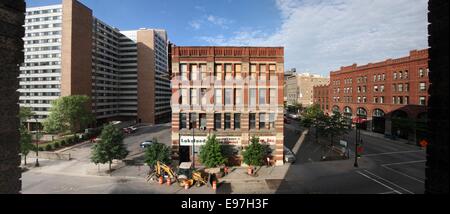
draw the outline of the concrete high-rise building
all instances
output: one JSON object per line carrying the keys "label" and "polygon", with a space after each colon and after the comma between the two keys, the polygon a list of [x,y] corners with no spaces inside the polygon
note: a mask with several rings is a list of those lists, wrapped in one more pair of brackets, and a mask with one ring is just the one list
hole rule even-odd
{"label": "concrete high-rise building", "polygon": [[168,72],[168,40],[166,30],[144,29],[133,31],[121,31],[101,21],[93,16],[92,10],[75,0],[62,0],[63,4],[39,7],[27,8],[25,26],[25,62],[21,68],[20,81],[20,105],[30,107],[36,114],[36,118],[28,122],[32,123],[36,122],[40,123],[48,116],[52,101],[62,96],[77,95],[86,95],[92,98],[91,108],[97,119],[102,122],[113,120],[134,120],[145,123],[155,123],[162,118],[167,118],[170,113],[170,82]]}
{"label": "concrete high-rise building", "polygon": [[174,47],[172,51],[172,70],[173,74],[172,89],[174,95],[172,99],[172,138],[173,158],[181,162],[192,161],[194,153],[195,162],[199,162],[197,156],[201,146],[205,144],[207,137],[215,134],[220,142],[225,145],[226,151],[230,164],[242,165],[242,152],[249,144],[250,139],[254,136],[259,138],[260,142],[272,148],[271,160],[276,164],[283,164],[283,141],[284,137],[283,104],[284,56],[284,48],[246,47]]}
{"label": "concrete high-rise building", "polygon": [[313,103],[313,87],[315,86],[327,84],[329,83],[329,78],[318,75],[315,75],[307,73],[303,73],[301,74],[293,74],[287,77],[285,81],[285,89],[286,99],[288,105],[300,104],[305,107],[311,106]]}

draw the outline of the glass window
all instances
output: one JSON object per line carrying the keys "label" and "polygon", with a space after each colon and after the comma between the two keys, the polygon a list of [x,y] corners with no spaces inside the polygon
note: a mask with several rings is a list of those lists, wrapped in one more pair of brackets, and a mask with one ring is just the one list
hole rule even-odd
{"label": "glass window", "polygon": [[202,88],[201,91],[201,104],[202,106],[206,106],[208,104],[207,99],[207,95],[206,97],[207,91],[207,89],[206,88]]}
{"label": "glass window", "polygon": [[277,89],[270,89],[270,104],[272,105],[276,105],[277,103],[276,94],[277,96],[276,92],[277,94]]}
{"label": "glass window", "polygon": [[234,115],[234,129],[240,129],[241,127],[241,114],[237,114],[239,113],[235,114]]}
{"label": "glass window", "polygon": [[256,129],[256,114],[254,113],[250,113],[249,116],[249,128],[252,129]]}
{"label": "glass window", "polygon": [[185,64],[181,64],[180,67],[181,76],[181,80],[188,80],[187,71],[187,65]]}
{"label": "glass window", "polygon": [[426,87],[427,89],[426,84],[427,83],[421,82],[419,85],[419,90],[423,92],[424,91],[426,91]]}
{"label": "glass window", "polygon": [[380,103],[383,104],[384,102],[384,97],[382,97],[384,96],[380,97]]}
{"label": "glass window", "polygon": [[232,65],[230,64],[226,64],[225,67],[225,79],[227,80],[231,80],[233,79],[232,70]]}
{"label": "glass window", "polygon": [[200,114],[199,113],[200,123],[200,128],[205,128],[207,127],[207,123],[206,114],[204,113]]}
{"label": "glass window", "polygon": [[215,72],[216,81],[217,80],[222,80],[222,73],[223,73],[222,69],[222,65],[216,65]]}
{"label": "glass window", "polygon": [[182,102],[180,103],[183,105],[188,105],[188,90],[186,89],[180,89],[181,93],[181,98]]}
{"label": "glass window", "polygon": [[243,104],[242,89],[235,89],[235,105],[241,105]]}
{"label": "glass window", "polygon": [[215,89],[215,105],[217,106],[221,106],[222,104],[222,89]]}
{"label": "glass window", "polygon": [[221,115],[220,113],[216,113],[215,115],[214,113],[214,129],[216,130],[221,129]]}
{"label": "glass window", "polygon": [[257,66],[254,64],[253,63],[250,67],[250,78],[251,80],[255,80],[256,78],[256,72],[257,68],[256,70]]}
{"label": "glass window", "polygon": [[265,129],[266,127],[265,128],[266,120],[266,114],[264,113],[260,113],[259,116],[259,129]]}
{"label": "glass window", "polygon": [[191,105],[198,105],[198,93],[197,89],[190,89],[191,97]]}
{"label": "glass window", "polygon": [[260,65],[260,69],[259,78],[261,80],[266,80],[266,65]]}
{"label": "glass window", "polygon": [[184,113],[180,113],[180,129],[186,129],[187,127],[186,114]]}
{"label": "glass window", "polygon": [[256,93],[256,89],[249,89],[249,95],[250,101],[249,105],[252,107],[255,107],[256,105],[256,98],[257,100]]}
{"label": "glass window", "polygon": [[405,105],[409,105],[409,97],[407,96],[405,97],[404,98],[404,103]]}
{"label": "glass window", "polygon": [[404,86],[404,91],[407,92],[409,91],[409,83],[406,83]]}
{"label": "glass window", "polygon": [[205,64],[201,64],[200,67],[200,73],[201,77],[200,75],[200,80],[205,80],[203,81],[207,80],[208,76],[207,70],[207,66]]}
{"label": "glass window", "polygon": [[199,73],[197,65],[191,65],[190,80],[196,80],[200,79],[197,77],[199,77]]}
{"label": "glass window", "polygon": [[397,72],[394,72],[393,76],[395,80],[396,78],[397,80]]}
{"label": "glass window", "polygon": [[235,72],[236,78],[242,78],[242,65],[240,64],[236,64],[235,67]]}
{"label": "glass window", "polygon": [[271,113],[269,116],[269,125],[271,129],[274,129],[275,127],[276,115],[275,113]]}
{"label": "glass window", "polygon": [[419,98],[419,105],[425,106],[426,104],[426,97],[422,96]]}
{"label": "glass window", "polygon": [[224,129],[231,129],[231,114],[229,113],[225,113],[225,118]]}
{"label": "glass window", "polygon": [[190,128],[193,129],[197,128],[197,113],[190,113],[189,116],[190,124]]}
{"label": "glass window", "polygon": [[233,89],[225,89],[225,105],[233,105],[232,96],[233,98]]}
{"label": "glass window", "polygon": [[421,77],[421,78],[425,76],[425,72],[424,69],[420,68],[419,71],[419,77]]}
{"label": "glass window", "polygon": [[403,92],[403,84],[398,84],[398,92]]}
{"label": "glass window", "polygon": [[259,89],[259,105],[265,105],[266,103],[266,89]]}

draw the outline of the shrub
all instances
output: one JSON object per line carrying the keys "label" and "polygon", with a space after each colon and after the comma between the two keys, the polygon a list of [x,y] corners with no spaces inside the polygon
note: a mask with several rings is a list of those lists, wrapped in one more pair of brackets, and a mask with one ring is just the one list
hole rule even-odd
{"label": "shrub", "polygon": [[44,149],[46,151],[51,151],[53,148],[51,144],[47,144]]}
{"label": "shrub", "polygon": [[57,149],[61,147],[61,146],[60,142],[56,141],[53,145],[54,148]]}
{"label": "shrub", "polygon": [[247,149],[243,152],[243,158],[244,163],[250,166],[262,166],[264,163],[264,158],[267,154],[267,150],[264,145],[260,144],[259,142],[259,138],[255,137],[252,137],[251,142],[251,143]]}
{"label": "shrub", "polygon": [[63,146],[63,147],[67,145],[66,141],[64,140],[61,141],[61,146]]}
{"label": "shrub", "polygon": [[66,141],[68,145],[72,145],[73,144],[73,140],[71,138],[67,138]]}
{"label": "shrub", "polygon": [[43,147],[39,147],[38,151],[39,150],[40,151],[44,151],[44,148]]}
{"label": "shrub", "polygon": [[227,162],[227,158],[223,155],[223,151],[222,146],[217,139],[215,135],[214,134],[211,138],[209,135],[205,145],[201,147],[200,152],[200,160],[206,167],[210,168],[217,167]]}

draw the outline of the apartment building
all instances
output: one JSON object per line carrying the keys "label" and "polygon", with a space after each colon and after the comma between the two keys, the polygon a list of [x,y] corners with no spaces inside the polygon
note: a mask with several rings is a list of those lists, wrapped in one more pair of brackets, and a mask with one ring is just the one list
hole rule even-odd
{"label": "apartment building", "polygon": [[283,91],[284,69],[284,48],[250,47],[172,47],[172,70],[173,74],[172,87],[172,137],[173,159],[183,162],[190,161],[194,158],[198,162],[197,156],[201,146],[205,144],[207,136],[215,134],[220,142],[224,145],[230,163],[236,165],[242,165],[242,152],[249,144],[249,140],[254,136],[260,138],[260,143],[268,145],[272,150],[271,159],[274,163],[279,165],[283,164]]}
{"label": "apartment building", "polygon": [[427,105],[429,98],[429,78],[428,59],[429,61],[428,49],[422,50],[412,50],[408,56],[396,59],[389,59],[381,62],[371,63],[361,66],[356,64],[346,67],[342,67],[337,71],[331,72],[330,76],[331,78],[328,87],[320,86],[315,88],[315,99],[317,104],[323,105],[323,90],[328,88],[328,104],[324,110],[329,113],[336,112],[340,112],[350,119],[357,117],[363,118],[369,120],[362,128],[384,134],[388,136],[397,135],[404,138],[408,138],[406,131],[392,123],[392,119],[397,118],[407,118],[418,121],[425,121],[427,116]]}
{"label": "apartment building", "polygon": [[36,115],[29,123],[34,124],[40,124],[48,116],[52,101],[62,96],[77,95],[86,95],[92,98],[91,109],[100,123],[112,120],[133,120],[144,123],[157,123],[159,119],[170,117],[170,81],[168,73],[168,40],[166,31],[162,30],[144,28],[134,31],[121,31],[94,17],[92,10],[75,0],[63,0],[62,4],[39,7],[27,8],[25,26],[24,48],[25,56],[25,61],[21,69],[19,80],[20,105],[32,108]]}
{"label": "apartment building", "polygon": [[327,84],[329,83],[329,78],[307,73],[303,73],[301,74],[294,74],[287,77],[285,84],[286,95],[287,101],[286,99],[288,105],[300,104],[306,107],[313,105],[313,87],[315,86]]}

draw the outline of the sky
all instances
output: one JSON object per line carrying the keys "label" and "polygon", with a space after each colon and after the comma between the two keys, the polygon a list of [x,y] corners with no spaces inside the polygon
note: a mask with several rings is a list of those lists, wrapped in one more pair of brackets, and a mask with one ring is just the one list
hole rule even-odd
{"label": "sky", "polygon": [[[285,69],[296,68],[298,73],[306,72],[328,76],[330,71],[338,70],[342,66],[347,66],[356,63],[360,65],[408,55],[410,50],[428,48],[427,34],[427,0],[79,0],[94,11],[94,16],[109,24],[122,30],[130,30],[142,28],[161,28],[167,30],[171,41],[178,46],[202,46],[213,45],[224,46],[228,45],[239,46],[283,46],[285,50]],[[26,0],[29,7],[59,4],[62,0]]]}

